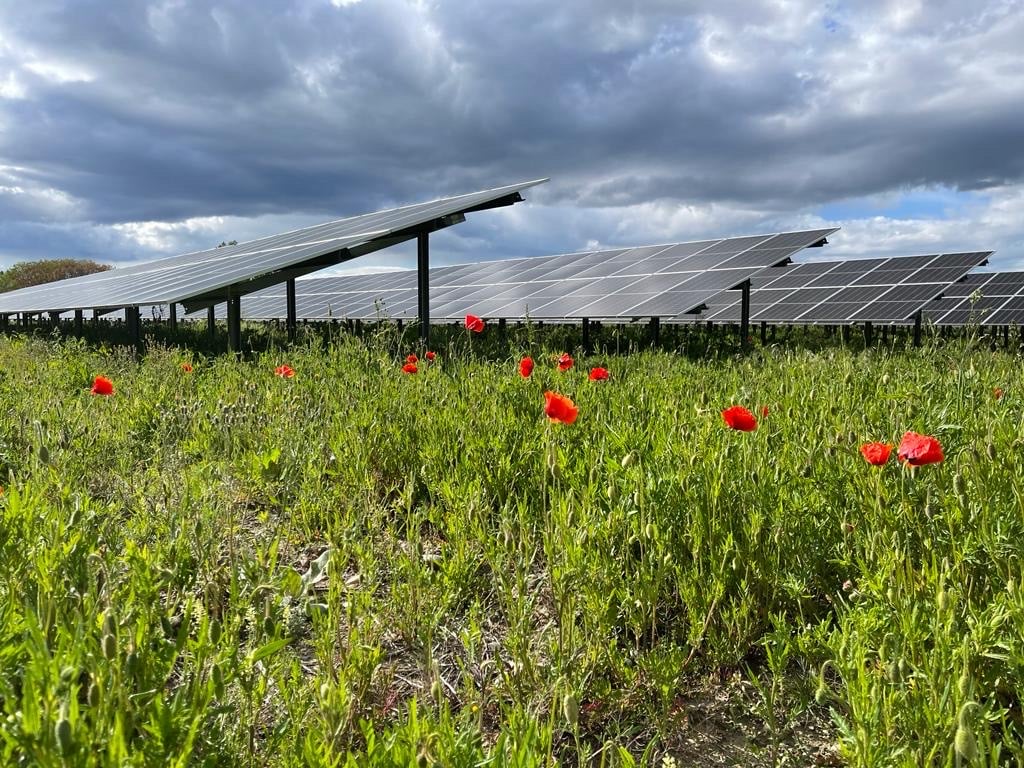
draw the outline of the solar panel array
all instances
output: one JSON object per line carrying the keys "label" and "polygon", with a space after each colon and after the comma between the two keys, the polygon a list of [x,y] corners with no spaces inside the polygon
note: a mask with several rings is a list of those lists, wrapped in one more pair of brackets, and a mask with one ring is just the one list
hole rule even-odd
{"label": "solar panel array", "polygon": [[929,303],[924,312],[924,320],[937,325],[960,326],[971,324],[990,325],[1024,325],[1024,272],[974,273],[945,292],[943,297]]}
{"label": "solar panel array", "polygon": [[[434,319],[463,319],[467,313],[490,318],[530,318],[547,320],[624,318],[679,315],[696,310],[719,292],[735,288],[765,268],[788,262],[792,254],[821,242],[837,228],[815,230],[486,262],[431,269],[430,317]],[[416,272],[405,271],[380,274],[303,280],[297,283],[297,316],[307,319],[342,318],[358,319],[415,318],[417,311]],[[285,294],[282,286],[275,286],[242,299],[242,317],[253,319],[283,318]]]}
{"label": "solar panel array", "polygon": [[[913,320],[916,314],[937,297],[945,293],[972,269],[985,263],[991,251],[805,263],[766,270],[752,279],[751,322],[828,325],[864,322],[885,323],[905,323]],[[739,299],[722,294],[696,319],[717,322],[738,322],[740,314]]]}
{"label": "solar panel array", "polygon": [[255,278],[298,266],[332,254],[343,260],[394,243],[388,237],[432,221],[481,208],[547,180],[543,179],[348,218],[234,245],[216,248],[0,294],[0,314],[98,308],[102,309],[186,301],[231,287],[245,293],[245,283]]}

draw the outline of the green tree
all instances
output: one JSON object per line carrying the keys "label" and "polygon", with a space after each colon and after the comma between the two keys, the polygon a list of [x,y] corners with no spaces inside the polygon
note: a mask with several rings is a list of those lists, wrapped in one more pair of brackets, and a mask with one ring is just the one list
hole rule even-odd
{"label": "green tree", "polygon": [[4,292],[65,279],[109,270],[111,267],[91,260],[53,259],[17,263],[4,271],[0,271],[0,292]]}

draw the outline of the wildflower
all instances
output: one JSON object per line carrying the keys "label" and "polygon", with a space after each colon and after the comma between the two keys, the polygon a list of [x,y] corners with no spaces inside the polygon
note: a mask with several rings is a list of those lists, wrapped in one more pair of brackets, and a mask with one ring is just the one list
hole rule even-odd
{"label": "wildflower", "polygon": [[602,367],[596,367],[591,369],[589,376],[590,381],[600,381],[607,380],[610,375],[608,370]]}
{"label": "wildflower", "polygon": [[402,368],[402,372],[406,374],[414,374],[418,372],[417,364],[410,362],[405,364]]}
{"label": "wildflower", "polygon": [[293,378],[296,372],[289,366],[283,364],[274,369],[275,375],[284,378]]}
{"label": "wildflower", "polygon": [[751,412],[742,406],[731,406],[721,412],[722,418],[728,427],[735,430],[749,432],[757,429],[757,420]]}
{"label": "wildflower", "polygon": [[993,396],[995,400],[1001,400],[1004,394],[1004,390],[1000,387],[995,387],[993,390]]}
{"label": "wildflower", "polygon": [[471,314],[467,314],[465,320],[465,326],[467,330],[476,333],[483,332],[485,324],[483,319]]}
{"label": "wildflower", "polygon": [[569,397],[553,392],[547,390],[544,394],[545,398],[545,413],[552,422],[557,422],[567,424],[572,424],[576,419],[578,414],[578,410]]}
{"label": "wildflower", "polygon": [[436,354],[432,351],[428,351],[425,353],[425,357],[428,362],[432,362],[436,359]]}
{"label": "wildflower", "polygon": [[406,358],[406,364],[414,364],[418,362],[418,357],[414,354],[409,354]]}
{"label": "wildflower", "polygon": [[892,446],[885,443],[874,442],[865,444],[860,447],[860,451],[862,455],[869,464],[877,466],[883,465],[887,463],[891,454]]}
{"label": "wildflower", "polygon": [[181,370],[185,373],[193,373],[193,366],[188,362],[182,362],[180,366]]}
{"label": "wildflower", "polygon": [[519,373],[522,378],[530,378],[534,368],[534,360],[528,356],[521,359],[519,366]]}
{"label": "wildflower", "polygon": [[572,368],[574,364],[574,359],[567,353],[563,353],[558,359],[557,364],[558,371],[564,372]]}
{"label": "wildflower", "polygon": [[908,431],[903,437],[898,449],[898,458],[912,466],[917,466],[942,462],[944,458],[942,447],[936,438]]}
{"label": "wildflower", "polygon": [[763,406],[762,406],[760,410],[762,419],[767,417],[769,414],[769,407],[765,405]]}
{"label": "wildflower", "polygon": [[92,387],[90,391],[94,395],[98,395],[109,396],[115,394],[115,390],[112,381],[103,376],[96,376]]}

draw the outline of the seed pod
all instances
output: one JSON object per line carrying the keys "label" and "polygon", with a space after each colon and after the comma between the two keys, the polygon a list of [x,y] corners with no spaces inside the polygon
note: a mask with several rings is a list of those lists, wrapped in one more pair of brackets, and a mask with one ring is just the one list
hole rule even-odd
{"label": "seed pod", "polygon": [[568,692],[563,699],[563,713],[567,722],[571,728],[575,729],[578,723],[579,709],[579,704],[578,700],[574,694]]}
{"label": "seed pod", "polygon": [[988,459],[994,461],[996,458],[997,454],[995,446],[993,442],[988,442],[986,446],[986,452]]}
{"label": "seed pod", "polygon": [[112,634],[107,634],[103,636],[101,645],[103,655],[107,660],[111,660],[115,657],[117,650],[116,640]]}
{"label": "seed pod", "polygon": [[71,725],[67,717],[62,715],[55,725],[55,738],[60,755],[65,756],[71,752],[72,748],[72,730]]}

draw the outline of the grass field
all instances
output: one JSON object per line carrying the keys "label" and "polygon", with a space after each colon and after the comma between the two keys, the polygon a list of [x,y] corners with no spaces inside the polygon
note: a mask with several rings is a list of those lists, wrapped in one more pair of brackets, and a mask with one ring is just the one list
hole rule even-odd
{"label": "grass field", "polygon": [[[1024,762],[1020,695],[1024,685],[1024,378],[1019,357],[961,343],[894,352],[760,350],[699,360],[658,352],[589,358],[563,374],[554,367],[558,348],[521,347],[506,359],[485,359],[467,346],[486,342],[458,335],[414,375],[400,372],[410,348],[386,336],[261,353],[245,361],[153,347],[144,356],[67,341],[0,338],[0,765],[342,766],[755,765],[991,765]],[[945,462],[910,469],[895,460],[874,468],[858,452],[866,441],[897,443],[907,429],[935,436],[943,443]],[[580,414],[571,426],[544,417],[545,389],[571,396]],[[747,406],[761,422],[753,433],[728,430],[719,413],[733,404]],[[530,380],[518,376],[518,357],[530,352],[538,364]],[[115,395],[90,395],[95,375],[111,379]],[[588,381],[588,367],[608,367],[609,381]],[[295,369],[293,379],[273,375],[281,363]]]}

